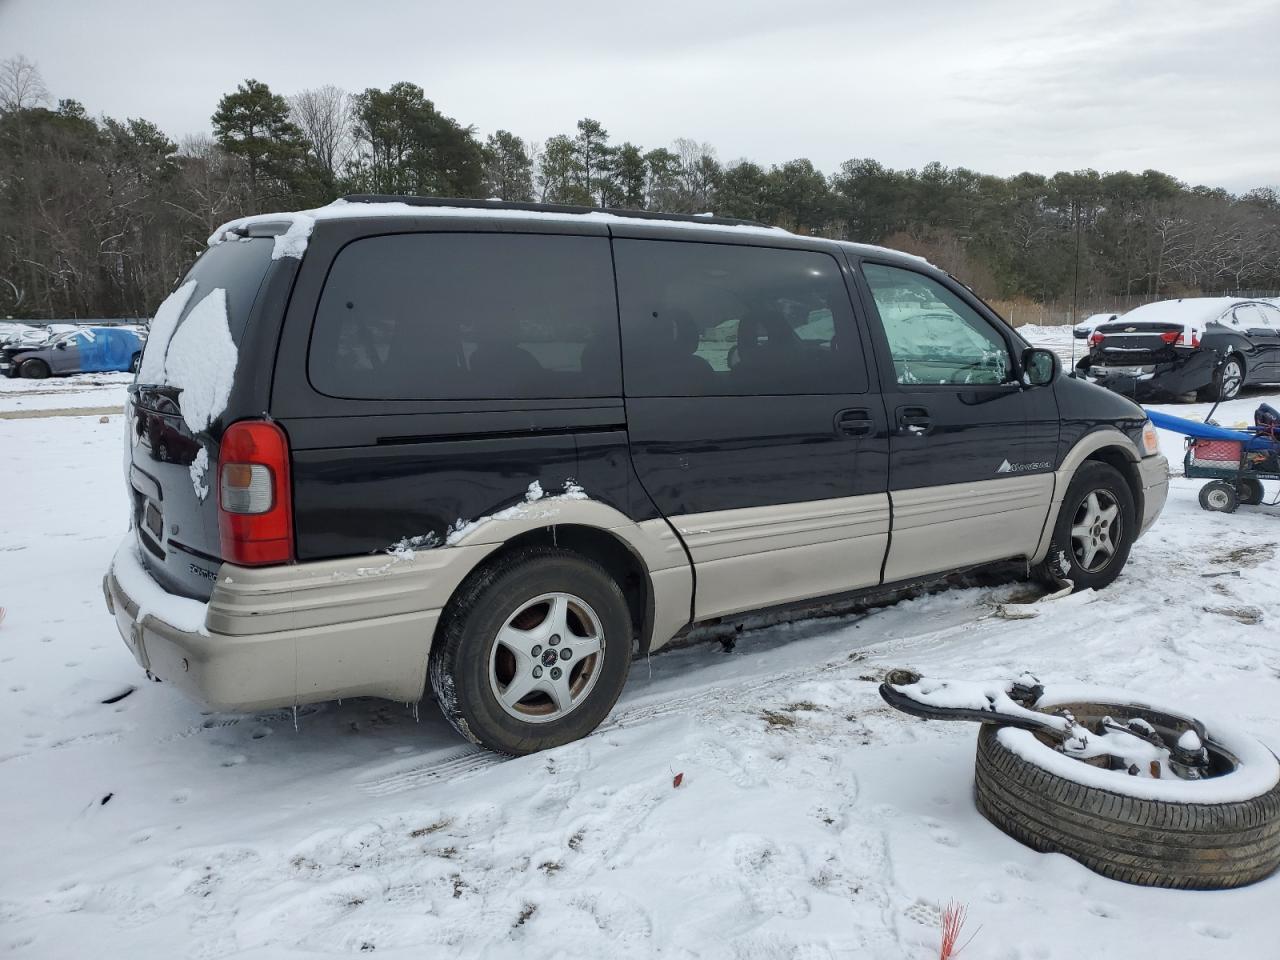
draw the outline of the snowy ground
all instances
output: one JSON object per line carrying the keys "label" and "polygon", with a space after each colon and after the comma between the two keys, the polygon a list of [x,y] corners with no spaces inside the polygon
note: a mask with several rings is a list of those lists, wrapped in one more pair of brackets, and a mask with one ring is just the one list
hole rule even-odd
{"label": "snowy ground", "polygon": [[92,408],[122,408],[126,395],[126,388],[133,378],[131,373],[99,373],[56,377],[40,380],[30,380],[0,376],[0,414],[53,409]]}
{"label": "snowy ground", "polygon": [[[23,958],[297,957],[369,951],[392,957],[936,958],[939,912],[952,898],[969,904],[970,960],[1037,960],[1147,956],[1168,960],[1277,957],[1273,918],[1280,877],[1237,892],[1163,892],[1106,881],[1064,857],[1039,855],[1003,836],[976,813],[971,797],[974,727],[918,722],[887,711],[874,691],[883,670],[903,664],[937,675],[1008,677],[1030,668],[1043,678],[1125,685],[1233,719],[1280,748],[1280,508],[1244,508],[1230,517],[1200,511],[1194,481],[1176,480],[1163,521],[1135,548],[1127,573],[1108,592],[1049,604],[1034,621],[996,619],[993,605],[1017,587],[958,589],[840,620],[812,621],[750,633],[729,654],[708,643],[637,662],[615,715],[591,738],[545,754],[506,762],[466,747],[427,704],[419,721],[399,705],[366,700],[302,710],[297,731],[287,710],[242,717],[208,713],[139,674],[103,607],[99,579],[125,527],[118,416],[0,420],[0,489],[6,502],[0,558],[0,778],[0,952]],[[1219,412],[1224,422],[1246,414],[1266,395],[1256,394]],[[1180,439],[1168,437],[1168,454],[1180,463]],[[1204,407],[1167,407],[1186,416]]]}

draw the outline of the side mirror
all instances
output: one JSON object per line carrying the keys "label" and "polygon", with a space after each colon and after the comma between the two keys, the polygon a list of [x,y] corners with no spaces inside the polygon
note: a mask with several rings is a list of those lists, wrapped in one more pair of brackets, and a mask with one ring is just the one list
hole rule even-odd
{"label": "side mirror", "polygon": [[1029,348],[1022,354],[1022,363],[1024,374],[1024,383],[1030,386],[1044,386],[1052,383],[1059,371],[1059,361],[1057,356],[1053,351],[1041,348]]}
{"label": "side mirror", "polygon": [[67,347],[67,341],[60,341],[55,344],[55,349],[61,350],[65,350]]}

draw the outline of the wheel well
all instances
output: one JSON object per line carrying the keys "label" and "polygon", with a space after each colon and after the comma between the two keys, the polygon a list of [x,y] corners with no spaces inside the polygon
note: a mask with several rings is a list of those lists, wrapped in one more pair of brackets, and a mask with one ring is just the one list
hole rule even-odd
{"label": "wheel well", "polygon": [[1125,480],[1130,490],[1134,503],[1139,525],[1144,514],[1143,490],[1137,465],[1120,447],[1105,447],[1091,453],[1084,462],[1094,461],[1105,463],[1118,471]]}
{"label": "wheel well", "polygon": [[599,528],[571,524],[559,524],[528,531],[510,539],[486,558],[480,566],[482,568],[515,550],[530,546],[547,546],[572,551],[596,562],[610,574],[623,592],[641,653],[647,652],[651,638],[653,618],[653,591],[645,565],[620,538]]}

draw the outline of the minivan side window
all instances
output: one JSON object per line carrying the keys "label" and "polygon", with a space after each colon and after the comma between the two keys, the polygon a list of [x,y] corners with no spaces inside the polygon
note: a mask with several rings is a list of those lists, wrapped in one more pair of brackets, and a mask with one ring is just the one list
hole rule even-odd
{"label": "minivan side window", "polygon": [[358,240],[344,247],[334,260],[317,308],[308,360],[309,379],[320,393],[342,398],[410,400],[590,398],[622,395],[617,320],[608,238],[601,237],[484,233],[391,234]]}
{"label": "minivan side window", "polygon": [[618,239],[614,244],[622,333],[625,382],[628,396],[648,397],[858,393],[866,389],[866,373],[849,298],[837,260],[822,252],[726,244],[656,240]]}
{"label": "minivan side window", "polygon": [[910,270],[865,262],[862,269],[872,293],[890,349],[898,382],[902,384],[946,384],[987,385],[1008,382],[1013,372],[1006,342],[989,322],[943,285],[928,277]]}

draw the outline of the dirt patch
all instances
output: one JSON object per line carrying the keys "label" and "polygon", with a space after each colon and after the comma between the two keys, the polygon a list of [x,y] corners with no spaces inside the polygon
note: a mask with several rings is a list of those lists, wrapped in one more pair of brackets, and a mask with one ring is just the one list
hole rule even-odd
{"label": "dirt patch", "polygon": [[1251,568],[1272,560],[1276,555],[1278,545],[1275,541],[1244,546],[1212,557],[1210,562],[1216,565],[1237,568]]}
{"label": "dirt patch", "polygon": [[769,710],[761,711],[760,717],[772,728],[787,728],[794,727],[796,723],[795,718],[787,713]]}
{"label": "dirt patch", "polygon": [[787,705],[782,710],[789,713],[804,712],[815,712],[823,710],[823,707],[813,702],[805,700],[801,700]]}
{"label": "dirt patch", "polygon": [[417,838],[435,833],[449,826],[453,821],[449,818],[444,818],[426,826],[417,828],[410,832],[410,837]]}

